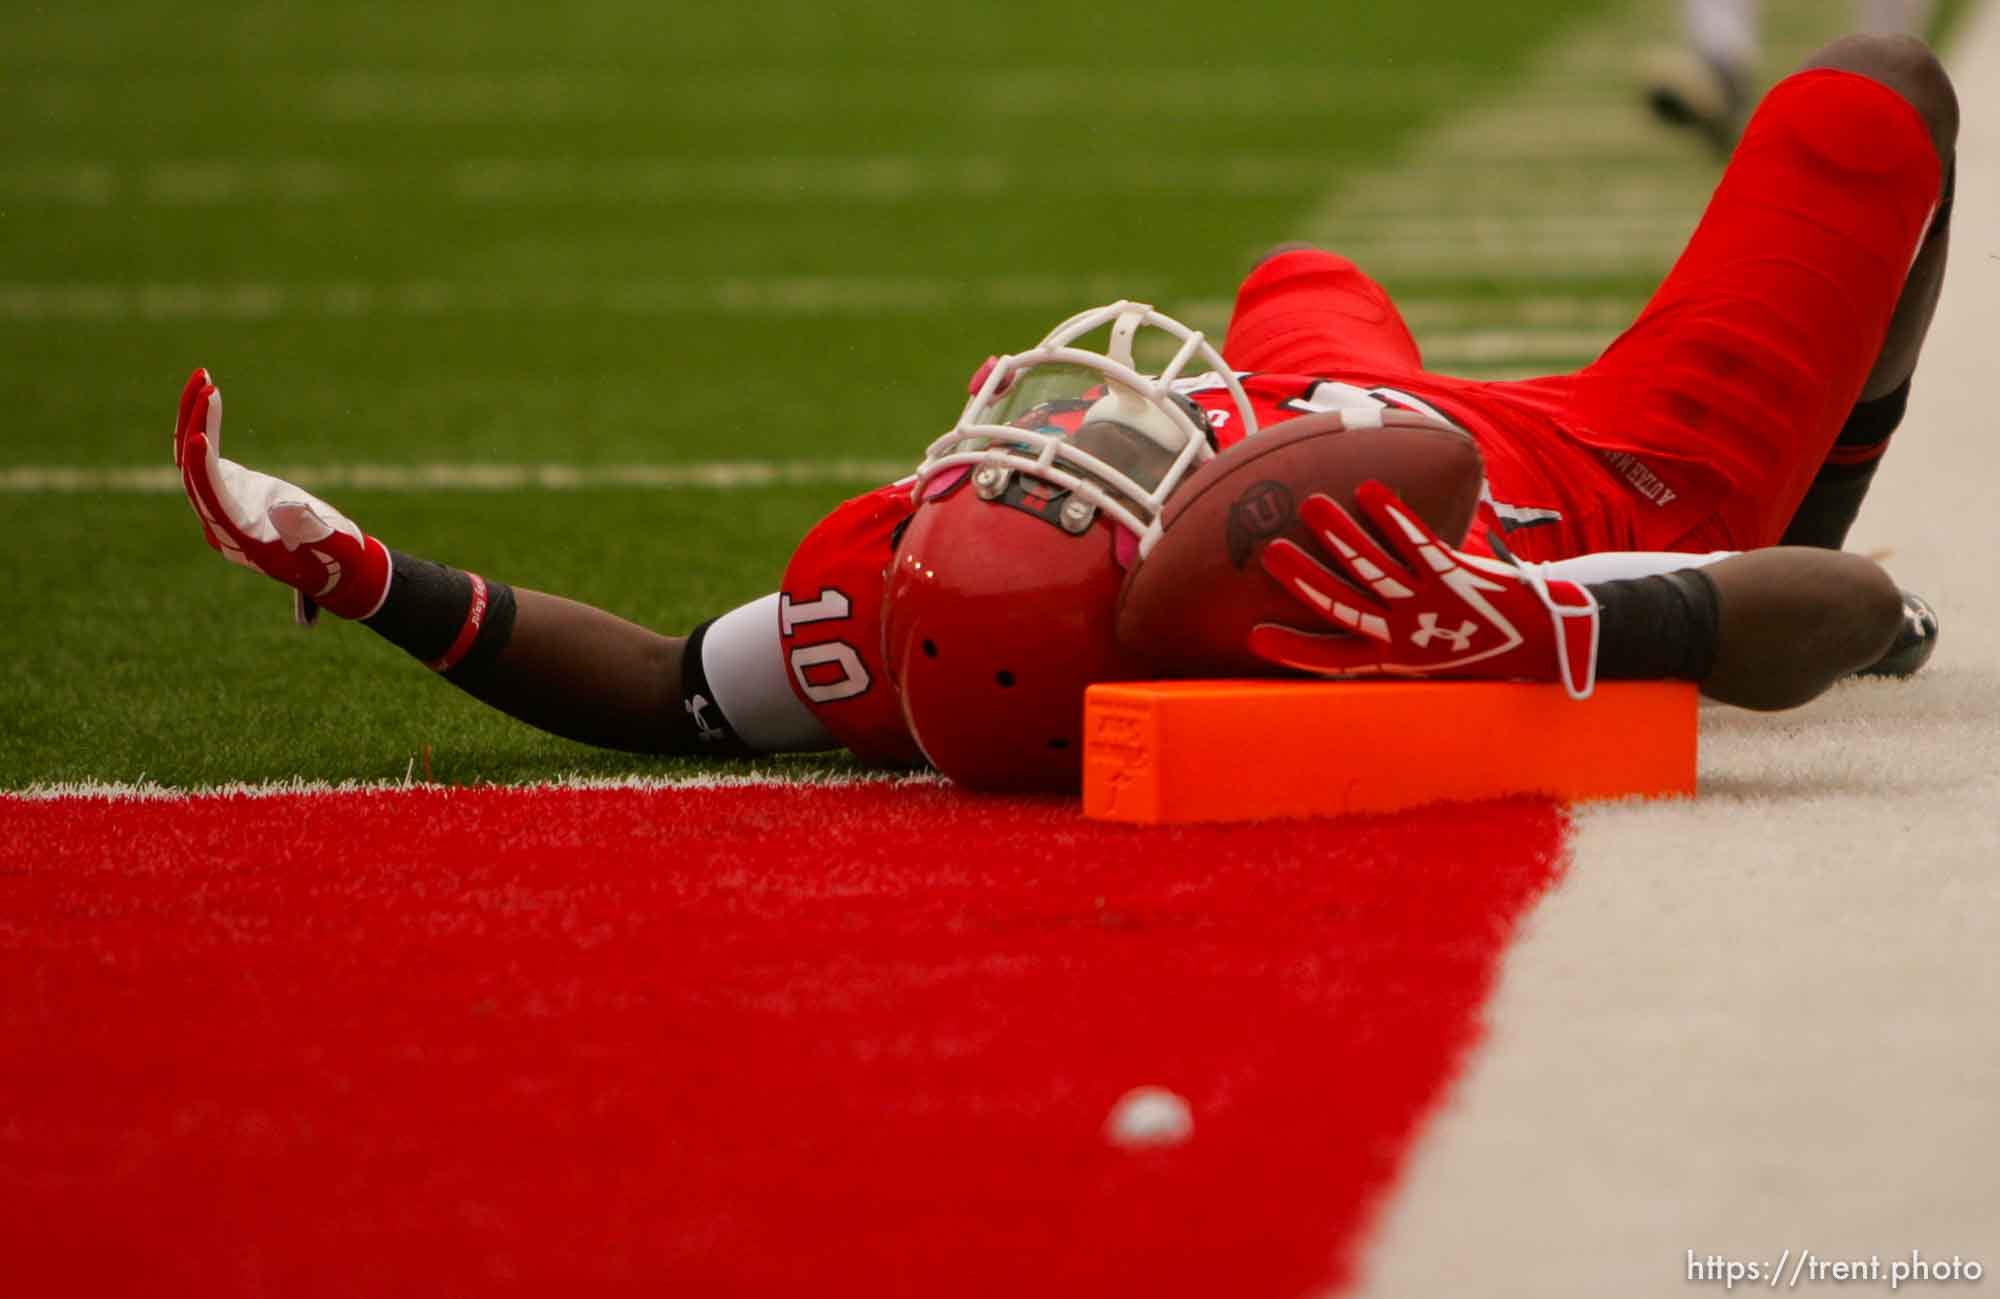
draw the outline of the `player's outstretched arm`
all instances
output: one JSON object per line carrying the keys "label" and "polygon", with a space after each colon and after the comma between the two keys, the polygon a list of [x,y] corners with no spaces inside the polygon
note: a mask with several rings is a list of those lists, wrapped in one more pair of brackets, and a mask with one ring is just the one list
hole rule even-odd
{"label": "player's outstretched arm", "polygon": [[[666,636],[579,602],[501,583],[391,550],[332,507],[298,487],[219,457],[222,399],[206,370],[197,370],[183,391],[176,424],[175,460],[207,542],[226,557],[293,587],[297,618],[310,626],[320,608],[359,621],[476,698],[540,729],[581,742],[633,752],[731,755],[833,746],[789,694],[776,648],[773,612],[749,605],[683,638]],[[756,725],[748,736],[731,729],[716,699],[718,686],[739,696]],[[774,667],[753,661],[766,640]]]}
{"label": "player's outstretched arm", "polygon": [[1805,703],[1839,679],[1879,662],[1905,619],[1902,595],[1880,566],[1860,556],[1811,548],[1773,548],[1643,577],[1589,582],[1568,581],[1537,566],[1508,564],[1455,551],[1378,484],[1364,484],[1356,493],[1357,507],[1375,530],[1372,534],[1329,497],[1314,496],[1302,509],[1318,555],[1281,539],[1266,546],[1262,565],[1326,631],[1267,624],[1252,631],[1252,651],[1273,664],[1321,674],[1507,678],[1566,682],[1573,694],[1587,694],[1592,679],[1692,679],[1712,698],[1754,709],[1783,709]]}

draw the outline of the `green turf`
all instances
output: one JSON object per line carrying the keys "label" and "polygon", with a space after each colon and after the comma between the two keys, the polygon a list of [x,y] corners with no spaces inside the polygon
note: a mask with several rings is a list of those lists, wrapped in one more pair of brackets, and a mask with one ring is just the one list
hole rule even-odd
{"label": "green turf", "polygon": [[[229,397],[226,452],[252,465],[493,461],[596,465],[745,458],[911,460],[953,414],[965,374],[988,352],[1021,346],[1074,308],[1124,292],[1174,304],[1225,300],[1254,251],[1287,236],[1345,172],[1391,161],[1412,133],[1503,84],[1548,40],[1611,0],[1399,5],[1095,3],[670,6],[586,0],[553,13],[473,4],[15,6],[0,24],[0,387],[12,423],[0,467],[164,465],[172,401],[191,366],[210,365]],[[398,777],[427,745],[439,779],[518,778],[560,772],[686,769],[579,749],[487,713],[357,628],[291,629],[285,592],[212,556],[177,496],[6,494],[0,571],[0,787],[86,778],[204,782],[281,777]],[[329,496],[392,544],[581,598],[671,631],[771,588],[793,543],[841,489]],[[1423,292],[1503,302],[1525,290],[1508,277],[1419,285]],[[1566,290],[1629,299],[1645,286],[1610,280]]]}
{"label": "green turf", "polygon": [[[205,363],[219,375],[244,429],[283,438],[284,458],[698,459],[734,455],[908,455],[951,413],[953,392],[981,356],[1025,341],[1081,303],[1067,284],[1093,276],[1163,299],[1228,292],[1252,249],[1274,240],[1340,169],[1385,157],[1408,132],[1509,70],[1552,31],[1602,0],[1555,0],[1515,14],[1469,0],[1424,7],[1274,5],[1235,15],[1192,3],[1023,4],[959,11],[905,1],[862,6],[573,4],[552,15],[479,6],[128,5],[15,12],[0,51],[0,287],[69,290],[65,308],[0,309],[7,403],[21,431],[0,447],[0,464],[133,462],[157,457],[162,418],[188,368]],[[1045,284],[1014,310],[979,309],[976,290],[938,308],[719,315],[716,286],[786,276],[986,283],[1026,274]],[[188,302],[182,287],[280,294],[276,308],[251,313]],[[888,168],[888,189],[843,192],[857,159]],[[110,308],[76,307],[79,287],[112,292]],[[1248,161],[1253,184],[1226,179]]]}
{"label": "green turf", "polygon": [[[304,776],[333,779],[399,779],[428,745],[433,775],[440,780],[520,779],[569,771],[594,773],[688,771],[695,765],[604,754],[536,732],[465,698],[364,629],[327,618],[311,633],[294,627],[285,588],[220,561],[198,538],[193,517],[177,497],[31,499],[7,502],[26,540],[8,585],[8,606],[36,611],[5,630],[12,664],[0,730],[0,782],[152,779],[202,784]],[[752,492],[697,491],[455,494],[443,503],[406,493],[349,493],[345,505],[417,551],[477,563],[524,586],[562,591],[650,625],[678,628],[775,588],[789,546],[839,494],[825,489],[786,488]]]}
{"label": "green turf", "polygon": [[[1021,2],[1003,8],[789,2],[753,7],[574,2],[555,14],[474,4],[20,6],[0,26],[0,382],[13,423],[0,466],[164,464],[171,405],[188,368],[210,365],[227,392],[226,452],[251,464],[494,460],[594,464],[747,458],[913,458],[953,414],[964,375],[987,352],[1021,346],[1069,310],[1121,292],[1173,300],[1226,296],[1253,250],[1278,238],[1344,168],[1372,164],[1604,0],[1553,0],[1521,12],[1469,0],[1415,7]],[[426,745],[442,780],[667,768],[547,739],[465,700],[359,628],[292,629],[284,591],[217,560],[174,496],[11,496],[0,576],[0,650],[12,667],[0,698],[0,787],[89,778],[205,782],[282,777],[399,777]],[[841,489],[332,496],[392,543],[675,629],[772,588],[792,545]]]}

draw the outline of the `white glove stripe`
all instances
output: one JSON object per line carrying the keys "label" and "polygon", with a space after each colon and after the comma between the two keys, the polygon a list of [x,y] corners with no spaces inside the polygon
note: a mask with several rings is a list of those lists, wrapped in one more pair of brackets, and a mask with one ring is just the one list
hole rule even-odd
{"label": "white glove stripe", "polygon": [[1377,594],[1390,599],[1408,599],[1415,593],[1390,576],[1379,566],[1342,538],[1330,531],[1315,530],[1315,534],[1323,545],[1338,555],[1354,574],[1367,583]]}
{"label": "white glove stripe", "polygon": [[1378,615],[1366,613],[1321,591],[1302,578],[1293,577],[1290,584],[1323,613],[1344,625],[1385,643],[1392,639],[1385,619]]}
{"label": "white glove stripe", "polygon": [[1390,599],[1407,599],[1413,597],[1414,592],[1393,578],[1377,565],[1363,556],[1357,554],[1350,556],[1350,563],[1356,573],[1365,580],[1376,593]]}
{"label": "white glove stripe", "polygon": [[1385,505],[1385,510],[1395,521],[1410,542],[1427,547],[1430,542],[1424,531],[1404,512],[1395,504]]}
{"label": "white glove stripe", "polygon": [[1332,610],[1335,603],[1331,597],[1321,592],[1301,578],[1293,578],[1293,586],[1323,612]]}
{"label": "white glove stripe", "polygon": [[322,587],[314,593],[314,599],[325,599],[341,581],[342,569],[338,561],[324,552],[315,548],[308,550],[310,554],[322,564],[326,573],[326,579]]}
{"label": "white glove stripe", "polygon": [[1433,572],[1441,575],[1446,574],[1458,567],[1452,558],[1436,545],[1426,543],[1420,547],[1420,553]]}

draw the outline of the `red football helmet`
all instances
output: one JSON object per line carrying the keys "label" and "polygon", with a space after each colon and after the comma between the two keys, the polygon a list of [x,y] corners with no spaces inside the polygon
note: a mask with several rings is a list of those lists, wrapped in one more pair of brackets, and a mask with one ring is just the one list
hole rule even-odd
{"label": "red football helmet", "polygon": [[[1081,780],[1083,692],[1090,683],[1149,676],[1145,662],[1119,647],[1115,627],[1116,602],[1128,567],[1158,539],[1160,506],[1190,471],[1215,453],[1202,412],[1173,388],[1196,358],[1213,373],[1186,379],[1189,384],[1227,383],[1247,434],[1257,427],[1248,399],[1220,356],[1196,333],[1141,303],[1120,302],[1072,317],[1030,352],[991,361],[974,377],[974,392],[955,428],[933,445],[912,486],[918,505],[896,549],[883,603],[884,656],[909,729],[931,764],[960,784],[980,790],[1076,790]],[[1160,374],[1143,374],[1133,364],[1134,339],[1142,328],[1159,329],[1179,345]],[[1078,339],[1109,325],[1111,342],[1103,353],[1073,346]]]}

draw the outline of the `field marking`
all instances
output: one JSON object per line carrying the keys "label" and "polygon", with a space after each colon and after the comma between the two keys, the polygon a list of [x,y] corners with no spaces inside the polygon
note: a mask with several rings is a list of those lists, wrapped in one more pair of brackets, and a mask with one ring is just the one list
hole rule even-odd
{"label": "field marking", "polygon": [[[978,278],[907,276],[807,276],[466,286],[440,281],[374,283],[178,282],[52,284],[0,283],[0,321],[25,324],[148,321],[262,321],[291,318],[435,317],[483,312],[590,311],[637,315],[708,314],[747,317],[860,316],[967,309],[1023,310],[1074,307],[1077,302],[1144,296],[1162,285],[1145,283],[1146,276],[1105,274],[1082,277],[1034,274],[1013,274]],[[1542,296],[1517,300],[1407,295],[1400,304],[1413,327],[1452,331],[1611,328],[1629,321],[1633,308],[1623,300]],[[1231,304],[1214,298],[1173,303],[1181,317],[1216,333],[1225,328]]]}
{"label": "field marking", "polygon": [[1586,361],[1598,355],[1610,340],[1609,332],[1601,329],[1569,330],[1499,328],[1467,331],[1434,331],[1419,341],[1426,365],[1447,370],[1464,366],[1505,364],[1580,358]]}
{"label": "field marking", "polygon": [[[995,198],[1044,181],[1046,162],[986,155],[941,159],[921,154],[855,157],[772,157],[691,161],[680,158],[623,158],[608,162],[538,159],[486,159],[457,164],[446,173],[446,191],[460,201],[485,204],[676,201],[726,198],[777,201],[840,199],[896,203],[925,197]],[[1317,188],[1324,159],[1315,154],[1240,154],[1197,172],[1162,166],[1152,159],[1119,160],[1092,166],[1092,192],[1144,196],[1205,191],[1218,184],[1250,197],[1308,193]]]}
{"label": "field marking", "polygon": [[[129,202],[161,207],[202,207],[249,203],[317,204],[393,188],[474,204],[704,201],[718,199],[900,202],[925,197],[992,197],[1037,182],[1041,169],[1035,162],[994,155],[941,159],[915,153],[845,157],[809,156],[701,159],[667,156],[594,160],[506,157],[470,158],[413,176],[316,158],[290,157],[248,162],[236,158],[185,159],[131,163],[65,160],[0,164],[0,200],[103,208]],[[1665,200],[1676,206],[1686,190],[1646,170],[1589,184],[1575,171],[1573,154],[1559,150],[1543,165],[1494,141],[1478,141],[1471,151],[1508,161],[1507,174],[1468,173],[1457,154],[1370,178],[1340,201],[1343,214],[1384,213],[1406,219],[1447,191],[1456,205],[1544,210],[1553,198],[1567,199],[1569,216],[1590,223],[1611,211],[1649,215]],[[1247,197],[1322,192],[1328,160],[1319,153],[1246,154],[1216,160],[1194,174],[1142,160],[1105,163],[1092,170],[1094,190],[1149,195],[1225,186]],[[1538,173],[1534,185],[1522,185],[1528,170]]]}
{"label": "field marking", "polygon": [[[933,157],[910,154],[845,157],[812,156],[691,159],[674,156],[584,160],[506,157],[463,160],[416,176],[311,157],[249,162],[234,158],[169,160],[126,165],[105,161],[22,163],[0,166],[0,200],[98,208],[130,203],[155,208],[206,208],[253,204],[312,205],[389,193],[483,207],[534,204],[852,201],[893,204],[928,199],[994,199],[1035,183],[1046,168],[1033,160],[988,156]],[[1150,197],[1191,193],[1221,184],[1246,197],[1304,195],[1319,188],[1324,158],[1311,154],[1242,154],[1195,173],[1140,159],[1102,164],[1092,170],[1093,192]]]}
{"label": "field marking", "polygon": [[284,283],[280,282],[0,283],[0,322],[24,323],[212,320],[245,321],[306,318],[359,319],[381,316],[432,317],[484,313],[579,310],[641,315],[680,314],[767,317],[876,316],[887,313],[925,313],[957,309],[1034,309],[1140,295],[1148,288],[1142,276],[1009,274],[984,277],[806,275],[582,283],[571,281],[473,285],[436,280],[389,282]]}
{"label": "field marking", "polygon": [[[1648,43],[1669,39],[1674,19],[1669,6],[1623,6],[1609,18],[1588,22],[1554,39],[1511,84],[1426,131],[1402,156],[1381,168],[1345,176],[1304,223],[1304,235],[1340,249],[1377,277],[1390,280],[1457,275],[1501,276],[1555,285],[1584,276],[1616,275],[1643,278],[1664,272],[1692,230],[1720,172],[1717,163],[1685,133],[1670,132],[1649,120],[1641,100],[1638,59]],[[1626,301],[1627,319],[1640,304]]]}
{"label": "field marking", "polygon": [[237,782],[203,786],[172,786],[145,779],[132,782],[37,782],[18,790],[0,790],[0,801],[55,801],[68,799],[117,802],[282,797],[417,792],[446,795],[493,789],[532,790],[660,792],[759,787],[838,788],[867,785],[940,786],[949,782],[932,771],[883,770],[847,772],[810,771],[793,774],[766,772],[729,772],[680,776],[564,776],[524,783],[443,784],[418,780],[334,781],[295,779],[264,782]]}
{"label": "field marking", "polygon": [[[905,477],[915,469],[915,460],[793,460],[604,465],[481,463],[286,465],[269,471],[279,478],[311,485],[313,490],[455,491],[576,490],[616,488],[741,490],[794,485],[880,485]],[[179,494],[183,489],[177,468],[169,465],[98,467],[21,465],[0,469],[0,494]]]}
{"label": "field marking", "polygon": [[[1385,64],[1342,68],[1338,78],[1318,79],[1296,63],[1117,68],[1101,62],[977,71],[898,67],[892,77],[737,67],[726,73],[660,75],[594,70],[588,75],[400,72],[372,67],[303,77],[288,87],[287,110],[305,119],[336,123],[457,124],[515,121],[614,119],[624,125],[798,117],[802,113],[871,111],[896,115],[921,104],[953,103],[969,119],[1071,119],[1078,110],[1078,85],[1090,86],[1092,115],[1121,114],[1166,122],[1220,117],[1258,119],[1273,113],[1345,116],[1356,96],[1408,95],[1414,85],[1445,96],[1462,88],[1448,67],[1406,70]],[[97,81],[87,76],[48,73],[19,77],[0,93],[42,121],[76,122],[146,97],[171,95],[175,79],[140,77],[125,99],[106,100]]]}

